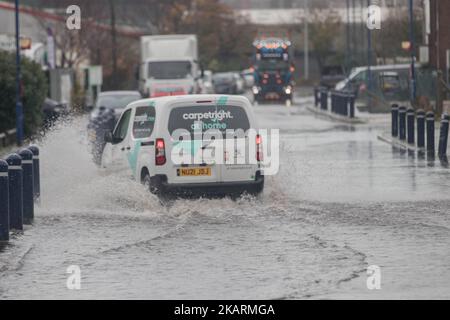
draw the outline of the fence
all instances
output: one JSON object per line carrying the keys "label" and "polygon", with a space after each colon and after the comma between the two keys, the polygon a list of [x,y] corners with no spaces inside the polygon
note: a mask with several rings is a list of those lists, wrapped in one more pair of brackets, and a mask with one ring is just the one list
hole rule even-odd
{"label": "fence", "polygon": [[11,230],[22,231],[24,224],[32,224],[34,217],[34,204],[40,200],[40,174],[39,151],[38,147],[34,146],[30,146],[10,155],[4,160],[0,160],[0,241],[9,241]]}
{"label": "fence", "polygon": [[324,87],[315,87],[314,90],[314,96],[315,106],[320,108],[321,110],[329,112],[350,118],[355,118],[355,96],[354,92],[349,91],[345,91],[329,90]]}
{"label": "fence", "polygon": [[[435,155],[435,115],[433,111],[424,112],[424,110],[420,109],[416,111],[412,108],[407,108],[404,106],[399,106],[396,104],[391,105],[391,133],[392,137],[397,138],[401,141],[406,142],[410,145],[414,145],[421,150],[425,150],[430,155]],[[447,159],[447,153],[449,126],[449,121],[450,117],[446,112],[441,116],[438,149],[438,157],[442,159]]]}

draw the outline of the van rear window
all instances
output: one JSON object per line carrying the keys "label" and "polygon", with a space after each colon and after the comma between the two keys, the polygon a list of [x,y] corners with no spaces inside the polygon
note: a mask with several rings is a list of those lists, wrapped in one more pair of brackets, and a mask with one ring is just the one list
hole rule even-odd
{"label": "van rear window", "polygon": [[197,106],[179,107],[172,109],[170,113],[168,127],[170,134],[171,134],[178,129],[184,129],[189,132],[193,133],[195,129],[205,131],[211,129],[215,129],[224,132],[227,130],[236,130],[240,129],[247,131],[250,127],[248,116],[244,108],[237,106],[230,106]]}

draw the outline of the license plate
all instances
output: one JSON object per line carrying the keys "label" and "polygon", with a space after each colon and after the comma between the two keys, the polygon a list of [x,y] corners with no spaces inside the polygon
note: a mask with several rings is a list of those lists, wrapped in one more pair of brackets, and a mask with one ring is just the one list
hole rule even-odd
{"label": "license plate", "polygon": [[211,176],[211,168],[207,167],[203,167],[205,168],[183,168],[177,169],[177,176]]}

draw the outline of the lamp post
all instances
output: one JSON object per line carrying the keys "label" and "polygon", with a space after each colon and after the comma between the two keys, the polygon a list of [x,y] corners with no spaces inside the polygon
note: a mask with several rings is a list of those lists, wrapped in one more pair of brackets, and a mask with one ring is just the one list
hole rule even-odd
{"label": "lamp post", "polygon": [[309,80],[309,28],[308,23],[309,11],[309,7],[308,0],[304,0],[304,65],[305,63],[304,76],[305,80]]}
{"label": "lamp post", "polygon": [[16,134],[17,144],[20,146],[23,142],[23,106],[21,100],[21,94],[22,96],[21,87],[21,68],[20,63],[21,65],[20,48],[20,40],[19,17],[19,0],[15,0],[15,17],[16,39]]}
{"label": "lamp post", "polygon": [[[371,77],[372,79],[371,72],[371,62],[372,58],[371,53],[372,47],[371,30],[368,26],[367,31],[367,64],[368,62],[367,69],[367,82],[366,87],[367,93],[368,107],[369,113],[371,110],[371,96],[370,98],[371,90]],[[371,5],[371,0],[367,0],[367,7],[368,11]]]}
{"label": "lamp post", "polygon": [[415,50],[414,29],[414,25],[413,4],[413,0],[409,0],[409,9],[410,31],[410,39],[411,61],[411,100],[414,101],[416,97],[416,82],[415,61]]}

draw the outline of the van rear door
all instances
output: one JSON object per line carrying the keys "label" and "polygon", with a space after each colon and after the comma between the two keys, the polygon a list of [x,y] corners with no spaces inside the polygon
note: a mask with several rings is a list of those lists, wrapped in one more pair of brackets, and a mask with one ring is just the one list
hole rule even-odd
{"label": "van rear door", "polygon": [[255,174],[258,168],[256,160],[256,132],[251,133],[248,129],[256,129],[251,125],[253,118],[249,113],[250,109],[244,106],[236,104],[231,101],[229,105],[218,105],[217,109],[219,113],[224,112],[230,116],[221,120],[227,129],[224,134],[224,160],[221,169],[222,182],[234,182],[255,180]]}
{"label": "van rear door", "polygon": [[203,139],[202,135],[195,135],[195,128],[200,125],[198,120],[202,120],[215,110],[215,106],[207,105],[195,105],[195,103],[185,103],[187,104],[174,106],[170,111],[168,121],[168,130],[172,140],[167,145],[167,150],[170,160],[169,162],[170,170],[167,174],[169,183],[212,183],[221,181],[220,166],[215,160],[215,151],[213,147],[214,139]]}

